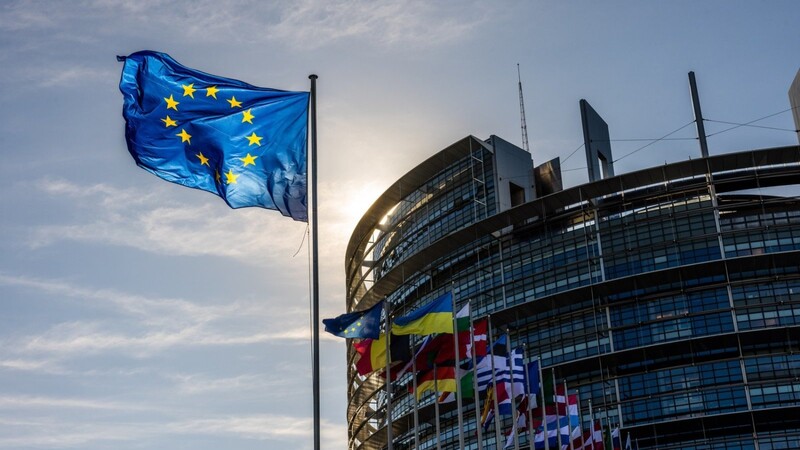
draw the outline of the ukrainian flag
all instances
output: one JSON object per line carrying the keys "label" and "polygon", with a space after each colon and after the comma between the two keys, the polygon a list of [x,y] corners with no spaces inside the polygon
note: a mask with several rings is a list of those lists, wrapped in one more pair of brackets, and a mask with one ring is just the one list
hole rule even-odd
{"label": "ukrainian flag", "polygon": [[422,335],[427,335],[435,333],[453,333],[453,302],[452,293],[448,292],[430,303],[414,311],[407,315],[394,320],[392,328],[392,333],[398,335],[407,335],[411,334]]}

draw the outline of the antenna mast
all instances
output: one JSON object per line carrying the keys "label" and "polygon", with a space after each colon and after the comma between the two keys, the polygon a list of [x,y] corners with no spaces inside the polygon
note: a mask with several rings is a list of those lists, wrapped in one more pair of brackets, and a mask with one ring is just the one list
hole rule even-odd
{"label": "antenna mast", "polygon": [[530,153],[527,131],[526,119],[525,114],[522,86],[520,72],[519,63],[517,64],[518,72],[518,76],[519,98],[520,102],[521,124],[522,144],[522,148],[526,151]]}

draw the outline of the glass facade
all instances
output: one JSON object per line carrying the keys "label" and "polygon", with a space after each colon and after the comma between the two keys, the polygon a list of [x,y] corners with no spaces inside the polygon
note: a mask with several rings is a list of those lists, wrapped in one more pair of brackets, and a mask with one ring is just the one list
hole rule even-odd
{"label": "glass facade", "polygon": [[[504,195],[499,149],[470,137],[456,151],[452,146],[399,180],[417,183],[367,216],[379,218],[353,235],[347,257],[347,288],[350,309],[362,309],[382,294],[400,315],[451,289],[459,305],[469,302],[474,318],[490,315],[495,328],[508,329],[514,346],[527,344],[527,360],[535,359],[579,393],[583,423],[588,427],[590,406],[605,428],[618,426],[637,440],[640,448],[800,448],[800,201],[797,197],[760,195],[759,188],[768,178],[771,187],[800,184],[800,148],[767,149],[707,158],[707,165],[678,163],[571,188],[503,211],[499,196]],[[387,448],[385,381],[376,374],[364,378],[349,369],[348,420],[351,449]],[[393,382],[392,415],[395,448],[414,448],[413,400],[406,392],[411,379],[408,374]],[[417,412],[427,419],[419,428],[419,448],[436,448],[432,395],[420,402]],[[439,412],[440,441],[444,448],[458,448],[457,412],[450,406]],[[466,448],[477,448],[475,406],[463,405]],[[494,433],[483,437],[484,449],[496,447]],[[503,431],[511,428],[511,418],[502,420]],[[431,175],[419,182],[422,173]]]}

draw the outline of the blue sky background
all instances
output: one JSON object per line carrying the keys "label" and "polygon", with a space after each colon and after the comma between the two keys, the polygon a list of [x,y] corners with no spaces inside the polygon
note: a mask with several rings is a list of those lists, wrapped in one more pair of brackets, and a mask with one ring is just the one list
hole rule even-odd
{"label": "blue sky background", "polygon": [[[753,1],[464,2],[307,0],[274,2],[84,0],[80,1],[4,1],[0,6],[0,184],[0,449],[312,449],[307,247],[301,245],[306,227],[265,209],[231,210],[216,196],[167,183],[136,167],[126,150],[118,80],[122,66],[114,57],[145,49],[164,51],[189,67],[263,86],[307,91],[309,74],[318,73],[322,312],[324,318],[344,312],[344,248],[358,217],[391,182],[440,149],[469,134],[484,138],[492,134],[521,143],[516,63],[521,66],[532,155],[537,164],[560,155],[567,186],[587,181],[583,151],[566,158],[582,144],[578,101],[585,97],[609,124],[612,139],[656,139],[693,121],[686,73],[696,71],[704,115],[715,121],[743,123],[776,113],[756,125],[793,130],[786,90],[800,67],[800,3],[791,0]],[[346,449],[344,340],[325,336],[322,345],[322,387],[323,449]],[[617,173],[700,156],[696,140],[662,141],[638,151],[647,141],[613,142]],[[710,154],[799,143],[793,132],[742,127],[709,137]],[[708,135],[726,130],[732,125],[708,122]],[[670,137],[693,138],[693,125]]]}

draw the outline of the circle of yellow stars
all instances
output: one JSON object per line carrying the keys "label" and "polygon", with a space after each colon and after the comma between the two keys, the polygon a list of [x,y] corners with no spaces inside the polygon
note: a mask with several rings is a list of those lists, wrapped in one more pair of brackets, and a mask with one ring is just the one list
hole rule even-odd
{"label": "circle of yellow stars", "polygon": [[361,328],[359,327],[363,324],[362,323],[361,321],[357,321],[359,322],[355,323],[355,326],[351,326],[349,329],[345,329],[344,332],[345,336],[346,335],[351,332],[355,332],[357,329],[357,327]]}
{"label": "circle of yellow stars", "polygon": [[[179,123],[169,115],[169,110],[179,111],[178,107],[181,102],[175,99],[173,93],[169,97],[163,97],[166,104],[167,113],[164,118],[160,119],[164,124],[165,128],[179,128]],[[203,89],[195,88],[194,83],[180,85],[183,90],[183,96],[178,98],[188,97],[194,99],[195,92],[205,90],[205,97],[210,97],[217,100],[217,95],[221,90],[216,86],[209,86]],[[215,169],[215,179],[217,183],[221,183],[224,174],[225,179],[225,184],[236,184],[240,174],[235,173],[230,167],[226,173],[220,174],[219,170]],[[237,158],[242,164],[242,168],[246,168],[251,165],[255,167],[256,163],[257,155],[252,155],[248,152],[245,157]],[[245,137],[248,141],[248,146],[261,146],[261,142],[264,137],[257,135],[254,130],[250,135]],[[256,118],[251,109],[242,110],[241,123],[247,123],[253,125],[253,119]],[[174,135],[181,138],[181,142],[191,146],[192,144],[191,140],[192,136],[187,132],[185,128],[180,128],[180,132]],[[232,95],[229,99],[225,99],[232,109],[242,109],[242,102],[238,100]],[[200,165],[210,167],[209,158],[204,155],[201,150],[195,156],[198,160]]]}

